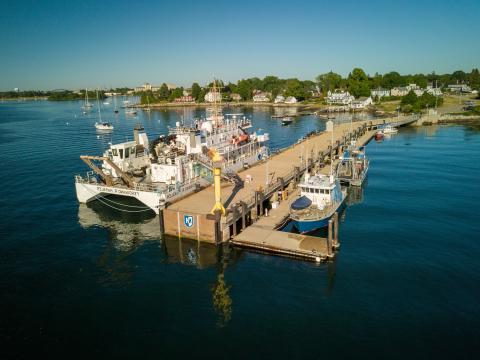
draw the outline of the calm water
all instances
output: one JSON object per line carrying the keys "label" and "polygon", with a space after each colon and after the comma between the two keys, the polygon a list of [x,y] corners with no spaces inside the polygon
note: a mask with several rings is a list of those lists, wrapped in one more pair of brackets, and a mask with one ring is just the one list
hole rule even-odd
{"label": "calm water", "polygon": [[[371,162],[368,184],[351,198],[340,228],[341,250],[334,263],[320,265],[228,248],[219,249],[183,240],[159,241],[157,220],[149,215],[125,215],[97,204],[79,207],[74,194],[73,175],[87,170],[77,156],[100,153],[109,143],[131,138],[133,125],[140,121],[152,137],[178,121],[198,115],[203,111],[157,111],[135,118],[115,117],[110,109],[102,115],[116,126],[113,136],[97,135],[93,127],[95,116],[80,116],[79,103],[26,102],[22,103],[0,103],[0,179],[4,189],[0,194],[1,217],[0,266],[1,315],[0,320],[1,358],[13,358],[28,354],[53,356],[79,354],[127,358],[170,358],[176,356],[202,358],[319,358],[331,355],[338,358],[374,356],[400,358],[408,357],[469,358],[480,349],[480,266],[479,217],[480,130],[461,126],[402,129],[398,135],[379,144],[372,142],[367,147]],[[304,134],[324,127],[324,122],[314,117],[303,117],[287,128],[280,126],[280,121],[270,119],[270,109],[243,109],[256,126],[270,131],[273,148],[285,147]]]}

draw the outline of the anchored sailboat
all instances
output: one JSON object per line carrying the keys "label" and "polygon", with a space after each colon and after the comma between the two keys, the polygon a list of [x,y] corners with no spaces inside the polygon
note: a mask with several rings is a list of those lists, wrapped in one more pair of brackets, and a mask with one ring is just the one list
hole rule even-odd
{"label": "anchored sailboat", "polygon": [[88,89],[85,89],[85,101],[83,107],[82,105],[82,109],[86,111],[87,110],[89,110],[94,106],[89,102],[88,97]]}

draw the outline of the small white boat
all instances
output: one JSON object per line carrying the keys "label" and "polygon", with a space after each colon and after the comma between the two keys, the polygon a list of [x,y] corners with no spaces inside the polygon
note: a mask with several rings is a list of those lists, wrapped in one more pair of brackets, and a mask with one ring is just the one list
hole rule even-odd
{"label": "small white boat", "polygon": [[132,108],[126,108],[125,110],[125,114],[128,115],[135,115],[137,114],[137,110]]}
{"label": "small white boat", "polygon": [[110,105],[110,102],[103,102],[103,105]]}
{"label": "small white boat", "polygon": [[394,127],[390,125],[386,125],[382,130],[382,131],[384,135],[389,134],[394,134],[398,132],[398,130]]}
{"label": "small white boat", "polygon": [[284,117],[282,120],[282,125],[285,126],[291,124],[293,122],[293,118],[291,117]]}
{"label": "small white boat", "polygon": [[97,123],[96,121],[95,126],[97,130],[108,131],[112,131],[114,128],[112,124],[107,122]]}

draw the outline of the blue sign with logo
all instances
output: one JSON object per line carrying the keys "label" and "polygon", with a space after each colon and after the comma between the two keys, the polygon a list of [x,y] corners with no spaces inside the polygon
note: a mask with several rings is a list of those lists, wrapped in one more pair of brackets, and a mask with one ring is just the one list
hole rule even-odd
{"label": "blue sign with logo", "polygon": [[193,226],[194,222],[194,220],[193,216],[189,215],[184,215],[184,223],[187,228],[191,228]]}

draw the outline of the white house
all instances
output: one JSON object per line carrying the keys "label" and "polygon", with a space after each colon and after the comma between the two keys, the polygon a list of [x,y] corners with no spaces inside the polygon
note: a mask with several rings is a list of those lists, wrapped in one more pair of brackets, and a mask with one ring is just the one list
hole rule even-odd
{"label": "white house", "polygon": [[254,90],[253,101],[256,102],[268,102],[270,101],[271,93],[259,91],[257,89],[255,92]]}
{"label": "white house", "polygon": [[285,101],[286,104],[293,104],[297,103],[297,99],[295,97],[291,96],[290,96],[286,98]]}
{"label": "white house", "polygon": [[326,99],[328,104],[344,105],[348,105],[349,104],[354,100],[354,96],[350,95],[348,91],[345,92],[341,91],[336,91],[332,93],[331,91],[328,91]]}
{"label": "white house", "polygon": [[217,92],[215,92],[209,91],[204,97],[205,101],[211,103],[216,102],[220,102],[222,98],[221,94]]}
{"label": "white house", "polygon": [[373,104],[373,100],[372,100],[371,96],[369,97],[361,97],[351,102],[350,107],[352,109],[363,109],[367,107],[368,106]]}
{"label": "white house", "polygon": [[431,85],[427,86],[426,92],[432,95],[437,96],[441,96],[443,95],[441,89],[436,87],[430,86]]}
{"label": "white house", "polygon": [[403,96],[407,95],[410,90],[406,87],[395,87],[391,89],[391,96]]}
{"label": "white house", "polygon": [[281,95],[277,95],[274,101],[274,103],[281,103],[285,102],[285,97]]}
{"label": "white house", "polygon": [[455,84],[451,85],[448,85],[448,90],[452,92],[460,92],[467,93],[471,92],[471,88],[468,85],[464,84]]}
{"label": "white house", "polygon": [[412,84],[409,84],[405,87],[409,90],[408,91],[412,90],[416,90],[421,88],[420,87],[414,83],[410,83]]}
{"label": "white house", "polygon": [[419,89],[413,89],[414,92],[418,97],[423,95],[425,91],[426,90],[422,89],[418,88]]}
{"label": "white house", "polygon": [[242,99],[240,94],[236,93],[231,93],[230,95],[230,99],[234,101],[241,101]]}
{"label": "white house", "polygon": [[383,97],[389,97],[390,95],[390,90],[381,88],[380,87],[371,91],[371,96],[374,97],[378,97],[379,99]]}

